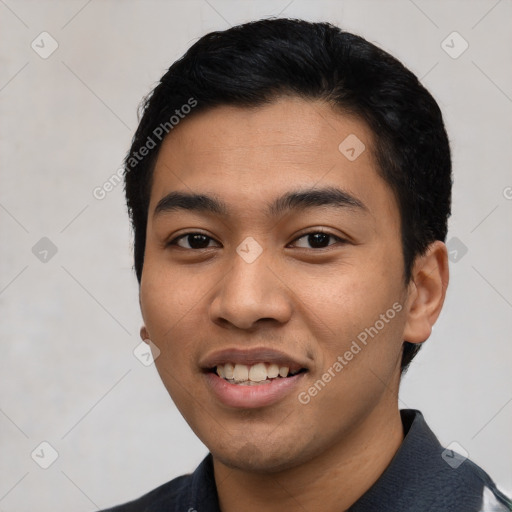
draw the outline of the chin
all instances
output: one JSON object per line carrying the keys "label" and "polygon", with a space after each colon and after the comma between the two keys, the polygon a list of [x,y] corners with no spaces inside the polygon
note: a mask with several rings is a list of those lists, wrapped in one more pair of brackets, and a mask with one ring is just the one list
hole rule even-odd
{"label": "chin", "polygon": [[211,447],[210,450],[214,458],[229,468],[247,472],[268,474],[269,473],[277,473],[294,467],[304,463],[308,457],[305,450],[300,450],[297,443],[293,444],[293,448],[286,443],[280,446],[272,446],[267,440],[263,439],[258,443],[248,440],[242,443],[237,448],[232,444],[228,447]]}

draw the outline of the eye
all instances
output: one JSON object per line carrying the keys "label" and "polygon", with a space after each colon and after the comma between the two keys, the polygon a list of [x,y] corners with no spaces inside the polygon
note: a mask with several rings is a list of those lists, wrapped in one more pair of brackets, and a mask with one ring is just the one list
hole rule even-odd
{"label": "eye", "polygon": [[334,235],[321,231],[314,232],[308,233],[296,239],[293,243],[296,247],[303,248],[307,248],[318,249],[325,248],[337,242],[342,243],[347,242],[343,239]]}
{"label": "eye", "polygon": [[216,245],[210,245],[211,242],[217,243],[214,239],[202,233],[186,233],[175,238],[168,243],[169,246],[175,245],[182,248],[187,249],[205,249]]}

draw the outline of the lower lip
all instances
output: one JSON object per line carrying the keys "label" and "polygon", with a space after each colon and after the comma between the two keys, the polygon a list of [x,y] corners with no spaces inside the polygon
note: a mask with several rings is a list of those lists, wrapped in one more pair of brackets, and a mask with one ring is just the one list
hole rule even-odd
{"label": "lower lip", "polygon": [[208,385],[219,401],[228,406],[238,408],[256,408],[268,406],[274,404],[293,391],[293,390],[303,378],[306,372],[304,372],[290,377],[273,379],[270,383],[258,385],[241,385],[233,384],[220,377],[215,373],[208,373],[204,374]]}

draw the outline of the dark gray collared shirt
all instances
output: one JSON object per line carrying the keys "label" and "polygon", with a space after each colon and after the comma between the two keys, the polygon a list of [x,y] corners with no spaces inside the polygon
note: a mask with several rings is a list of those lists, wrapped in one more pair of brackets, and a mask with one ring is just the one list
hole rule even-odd
{"label": "dark gray collared shirt", "polygon": [[[444,449],[426,423],[421,413],[414,410],[402,410],[401,414],[405,435],[404,441],[387,468],[374,485],[350,508],[348,512],[512,512],[512,501],[502,494],[488,475],[474,463],[451,450]],[[102,512],[220,512],[213,470],[212,454],[208,454],[192,474],[181,476],[159,487],[138,499]]]}

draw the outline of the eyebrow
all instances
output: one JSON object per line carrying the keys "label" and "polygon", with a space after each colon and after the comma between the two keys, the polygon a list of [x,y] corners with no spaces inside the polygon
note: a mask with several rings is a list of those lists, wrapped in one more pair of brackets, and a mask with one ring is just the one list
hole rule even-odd
{"label": "eyebrow", "polygon": [[[276,217],[288,210],[302,210],[317,207],[328,206],[365,212],[369,211],[364,203],[344,190],[334,187],[314,188],[287,192],[267,205],[266,215]],[[215,197],[208,195],[174,191],[166,195],[157,203],[153,215],[156,216],[163,213],[184,210],[213,214],[228,217],[229,209],[226,203]]]}

